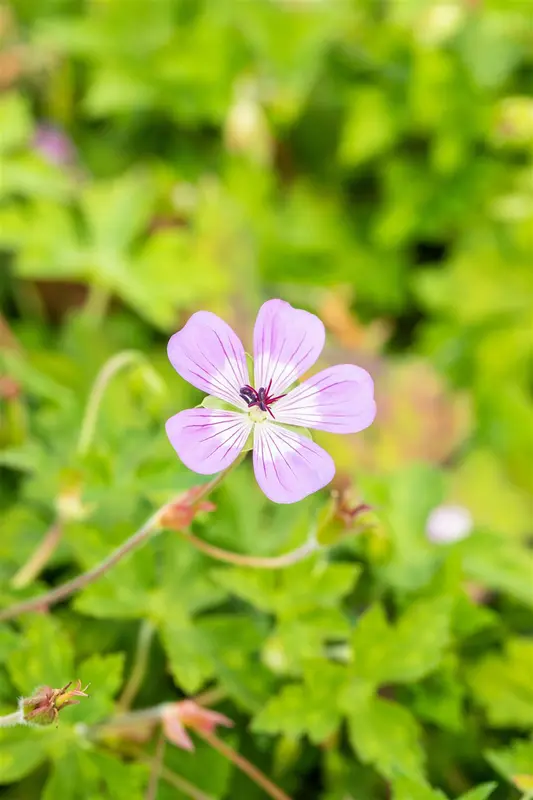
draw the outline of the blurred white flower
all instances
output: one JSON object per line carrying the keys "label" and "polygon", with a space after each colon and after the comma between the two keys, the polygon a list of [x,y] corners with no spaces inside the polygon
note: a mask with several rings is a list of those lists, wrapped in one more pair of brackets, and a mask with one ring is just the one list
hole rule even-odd
{"label": "blurred white flower", "polygon": [[431,542],[439,544],[445,544],[457,542],[467,537],[471,532],[473,525],[473,521],[470,512],[466,508],[456,505],[444,505],[436,507],[430,514],[426,524],[426,533],[427,537]]}

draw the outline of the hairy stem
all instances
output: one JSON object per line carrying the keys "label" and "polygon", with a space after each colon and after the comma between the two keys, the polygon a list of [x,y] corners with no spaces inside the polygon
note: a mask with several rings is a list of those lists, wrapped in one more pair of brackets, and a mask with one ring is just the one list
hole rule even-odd
{"label": "hairy stem", "polygon": [[235,765],[239,769],[244,773],[255,783],[259,786],[274,800],[291,800],[291,798],[256,767],[240,754],[212,733],[196,730],[196,734]]}
{"label": "hairy stem", "polygon": [[145,361],[145,357],[141,352],[132,350],[121,352],[110,358],[104,365],[98,374],[91,390],[87,403],[79,434],[77,449],[79,455],[85,455],[88,451],[94,436],[98,414],[104,394],[111,379],[124,368],[136,363]]}
{"label": "hairy stem", "polygon": [[42,594],[30,599],[13,605],[0,612],[0,622],[8,620],[28,612],[45,609],[65,599],[98,579],[128,554],[137,549],[147,541],[158,529],[160,509],[154,515],[125,542],[117,548],[102,562],[86,572],[48,592]]}
{"label": "hairy stem", "polygon": [[[105,574],[127,555],[145,544],[152,536],[161,530],[160,520],[164,513],[173,503],[165,505],[159,509],[128,539],[99,564],[86,572],[46,593],[22,602],[13,605],[0,611],[0,622],[9,620],[28,612],[45,609],[65,599],[89,585]],[[205,497],[225,478],[234,465],[231,465],[228,469],[218,474],[210,481],[203,485],[193,499],[194,505]]]}
{"label": "hairy stem", "polygon": [[135,655],[131,672],[127,683],[118,703],[118,707],[119,711],[124,712],[129,709],[139,690],[145,677],[149,658],[150,650],[155,630],[153,623],[149,620],[143,620],[140,626]]}
{"label": "hairy stem", "polygon": [[291,566],[306,558],[318,549],[318,545],[311,539],[295,550],[278,556],[266,557],[251,556],[227,551],[216,546],[212,545],[197,537],[189,531],[181,530],[180,534],[196,548],[214,559],[235,565],[260,569],[277,569]]}
{"label": "hairy stem", "polygon": [[21,724],[23,725],[26,724],[21,710],[18,710],[10,714],[4,716],[0,716],[0,727],[9,727]]}
{"label": "hairy stem", "polygon": [[32,583],[39,575],[55,551],[61,539],[63,531],[63,525],[61,519],[57,518],[53,523],[26,563],[20,568],[11,580],[11,585],[17,589],[21,589]]}

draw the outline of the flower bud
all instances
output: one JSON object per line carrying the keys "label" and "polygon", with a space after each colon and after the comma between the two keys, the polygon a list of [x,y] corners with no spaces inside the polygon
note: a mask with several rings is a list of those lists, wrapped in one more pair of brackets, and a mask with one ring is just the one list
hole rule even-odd
{"label": "flower bud", "polygon": [[45,123],[38,125],[34,139],[34,149],[49,163],[60,167],[72,165],[76,160],[77,155],[76,150],[72,141],[61,129]]}
{"label": "flower bud", "polygon": [[163,729],[167,739],[181,749],[193,751],[194,745],[187,732],[186,728],[202,733],[212,733],[218,724],[227,727],[232,727],[234,723],[226,716],[203,707],[191,700],[186,700],[177,703],[169,704],[164,708],[162,716]]}
{"label": "flower bud", "polygon": [[376,527],[377,519],[372,507],[364,503],[355,502],[349,490],[333,491],[330,501],[322,510],[319,516],[317,527],[317,539],[319,543],[326,546],[334,544],[341,539],[350,534],[360,534]]}
{"label": "flower bud", "polygon": [[201,499],[196,500],[203,490],[202,486],[196,486],[184,492],[176,501],[165,506],[161,512],[158,522],[159,526],[173,530],[181,530],[190,526],[197,515],[202,512],[213,512],[217,507],[210,501]]}
{"label": "flower bud", "polygon": [[55,503],[57,512],[60,519],[64,521],[80,521],[86,518],[91,513],[92,507],[87,505],[82,502],[82,479],[80,474],[74,470],[67,470],[62,476],[62,484]]}
{"label": "flower bud", "polygon": [[72,681],[59,690],[48,686],[38,687],[30,698],[21,698],[20,706],[25,722],[38,726],[47,726],[52,724],[58,719],[59,713],[65,707],[78,704],[77,697],[89,697],[86,693],[87,685],[82,691],[80,679],[71,690]]}

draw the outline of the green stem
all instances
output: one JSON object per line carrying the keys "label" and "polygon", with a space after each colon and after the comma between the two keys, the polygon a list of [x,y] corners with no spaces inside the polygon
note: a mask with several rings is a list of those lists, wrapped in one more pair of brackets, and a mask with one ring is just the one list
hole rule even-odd
{"label": "green stem", "polygon": [[221,687],[213,687],[202,692],[193,698],[195,703],[202,706],[211,707],[218,704],[227,697],[227,691]]}
{"label": "green stem", "polygon": [[294,550],[278,556],[266,557],[250,556],[227,551],[206,542],[188,531],[181,530],[180,534],[196,548],[214,559],[235,565],[260,569],[273,569],[286,568],[303,560],[318,550],[318,546],[313,538]]}
{"label": "green stem", "polygon": [[[9,607],[0,612],[0,623],[14,618],[21,614],[43,609],[55,604],[78,592],[104,575],[127,555],[142,546],[155,534],[161,531],[160,521],[165,512],[172,504],[172,502],[161,507],[128,539],[99,564],[86,572],[48,592]],[[231,465],[228,469],[217,475],[210,481],[203,485],[193,500],[195,504],[207,496],[218,485],[235,465]]]}
{"label": "green stem", "polygon": [[62,521],[58,518],[53,523],[41,541],[28,560],[18,571],[11,580],[11,585],[16,589],[21,589],[32,583],[39,575],[56,549],[61,539],[63,531],[63,526]]}
{"label": "green stem", "polygon": [[212,747],[219,752],[245,774],[257,785],[261,787],[266,793],[270,797],[274,800],[291,800],[291,798],[256,767],[240,754],[212,733],[204,731],[195,730],[196,734],[205,741]]}
{"label": "green stem", "polygon": [[88,452],[94,436],[98,414],[105,392],[110,381],[119,371],[135,363],[144,361],[145,357],[141,352],[132,350],[119,353],[109,359],[104,365],[98,374],[92,388],[88,399],[84,416],[81,426],[77,447],[78,454],[83,456]]}
{"label": "green stem", "polygon": [[166,741],[163,729],[159,731],[154,757],[152,762],[149,782],[146,793],[146,800],[157,800],[157,790],[162,771]]}
{"label": "green stem", "polygon": [[139,761],[146,764],[151,767],[154,772],[158,770],[162,779],[171,786],[177,789],[192,800],[214,800],[213,796],[206,794],[184,778],[162,765],[157,763],[157,759],[145,756],[139,749],[131,750]]}
{"label": "green stem", "polygon": [[130,676],[118,704],[119,711],[124,712],[130,708],[143,682],[146,672],[149,658],[150,650],[155,630],[154,626],[150,620],[145,620],[141,623],[133,665]]}

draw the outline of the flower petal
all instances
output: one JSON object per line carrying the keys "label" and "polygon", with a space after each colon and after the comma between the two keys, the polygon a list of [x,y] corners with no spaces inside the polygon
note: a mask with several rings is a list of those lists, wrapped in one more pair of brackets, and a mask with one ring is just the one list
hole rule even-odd
{"label": "flower petal", "polygon": [[275,424],[263,422],[255,425],[254,434],[254,472],[259,485],[268,498],[277,503],[292,503],[300,500],[325,486],[332,480],[335,472],[334,462],[328,454],[311,440]]}
{"label": "flower petal", "polygon": [[169,360],[180,376],[197,388],[204,391],[243,409],[247,407],[246,403],[239,395],[240,388],[249,383],[248,370],[244,348],[240,340],[228,324],[211,312],[201,311],[192,315],[184,327],[170,338],[167,349]]}
{"label": "flower petal", "polygon": [[373,398],[373,382],[371,376],[363,369],[354,365],[346,364],[327,368],[298,386],[274,404],[272,408],[276,421],[287,424],[313,428],[340,434],[356,433],[365,429],[373,422],[376,412],[376,405]]}
{"label": "flower petal", "polygon": [[276,299],[264,303],[259,310],[254,330],[255,388],[266,387],[272,382],[270,395],[279,395],[315,363],[323,348],[325,340],[325,327],[318,317],[304,310],[294,309],[289,303]]}
{"label": "flower petal", "polygon": [[226,469],[242,451],[253,425],[247,416],[238,412],[197,408],[183,411],[170,418],[166,424],[167,435],[182,462],[190,469],[198,473],[210,475]]}
{"label": "flower petal", "polygon": [[163,729],[167,740],[174,744],[179,748],[192,752],[195,750],[194,745],[184,726],[179,719],[168,714],[163,714]]}

